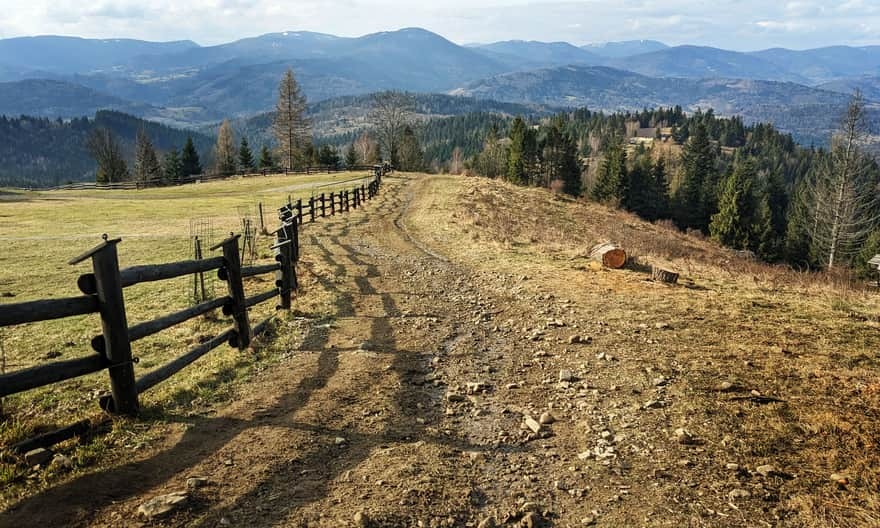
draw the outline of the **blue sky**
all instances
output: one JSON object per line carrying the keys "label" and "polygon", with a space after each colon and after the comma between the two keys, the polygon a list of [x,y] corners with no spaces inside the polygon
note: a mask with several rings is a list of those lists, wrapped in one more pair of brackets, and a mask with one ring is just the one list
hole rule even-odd
{"label": "blue sky", "polygon": [[511,39],[555,41],[562,40],[578,44],[613,40],[656,39],[672,44],[699,44],[746,51],[771,47],[809,48],[835,44],[867,45],[880,43],[880,0],[817,1],[735,0],[692,1],[675,0],[577,1],[468,0],[363,1],[359,0],[298,0],[286,3],[273,0],[95,0],[0,0],[0,38],[41,34],[60,34],[99,38],[126,37],[153,40],[191,39],[205,46],[265,33],[289,30],[309,30],[348,36],[415,26],[435,31],[458,43],[486,42]]}

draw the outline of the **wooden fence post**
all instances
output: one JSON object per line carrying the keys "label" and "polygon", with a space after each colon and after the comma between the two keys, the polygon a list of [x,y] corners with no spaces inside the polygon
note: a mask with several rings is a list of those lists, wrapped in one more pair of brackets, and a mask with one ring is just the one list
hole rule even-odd
{"label": "wooden fence post", "polygon": [[336,210],[336,206],[335,201],[334,192],[331,192],[329,198],[330,198],[331,216],[335,216]]}
{"label": "wooden fence post", "polygon": [[326,210],[325,193],[320,194],[321,210],[321,216],[323,219],[326,215]]}
{"label": "wooden fence post", "polygon": [[234,320],[235,333],[230,340],[230,345],[244,350],[249,346],[251,337],[246,303],[241,272],[241,263],[239,255],[239,239],[241,235],[234,235],[211,248],[213,251],[221,247],[226,264],[220,269],[219,278],[227,282],[229,296],[231,299],[230,312]]}
{"label": "wooden fence post", "polygon": [[260,233],[266,233],[265,225],[264,221],[263,210],[262,202],[258,202],[259,217],[260,223]]}
{"label": "wooden fence post", "polygon": [[310,222],[313,223],[315,222],[315,200],[313,196],[309,198],[310,220]]}
{"label": "wooden fence post", "polygon": [[345,190],[344,192],[345,196],[345,212],[348,212],[350,208],[349,190]]}
{"label": "wooden fence post", "polygon": [[276,261],[279,262],[281,268],[276,274],[276,285],[279,289],[281,300],[280,308],[286,310],[290,310],[291,306],[292,276],[293,263],[292,252],[293,237],[289,231],[291,228],[290,224],[284,223],[276,235],[275,254]]}
{"label": "wooden fence post", "polygon": [[297,216],[299,225],[302,225],[303,219],[303,212],[302,199],[298,199],[297,204],[296,203],[298,213]]}
{"label": "wooden fence post", "polygon": [[105,356],[111,365],[108,369],[110,379],[112,400],[102,402],[104,409],[114,413],[135,415],[139,408],[134,372],[122,284],[119,268],[117,246],[120,239],[108,240],[104,234],[104,242],[86,253],[70,261],[70,264],[76,264],[88,258],[92,259],[99,310],[101,316]]}
{"label": "wooden fence post", "polygon": [[365,192],[365,188],[364,184],[361,184],[360,191],[362,200],[365,201],[366,199]]}

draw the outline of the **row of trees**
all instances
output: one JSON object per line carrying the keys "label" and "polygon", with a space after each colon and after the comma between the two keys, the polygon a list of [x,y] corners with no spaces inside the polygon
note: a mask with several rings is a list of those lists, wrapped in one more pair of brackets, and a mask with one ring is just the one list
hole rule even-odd
{"label": "row of trees", "polygon": [[[649,220],[671,219],[680,229],[701,231],[729,248],[750,251],[769,263],[784,261],[796,266],[817,268],[853,264],[880,251],[880,169],[864,149],[868,136],[863,99],[856,93],[829,150],[805,149],[769,125],[745,126],[739,118],[719,119],[711,111],[685,115],[680,108],[647,110],[634,114],[605,115],[582,109],[530,124],[520,117],[506,122],[491,117],[481,150],[469,160],[466,167],[484,176],[503,178],[515,184],[547,187],[629,210]],[[672,129],[670,145],[682,144],[679,156],[672,148],[631,146],[627,139],[639,127],[656,127],[659,139],[661,127]],[[498,132],[506,127],[506,138]]]}

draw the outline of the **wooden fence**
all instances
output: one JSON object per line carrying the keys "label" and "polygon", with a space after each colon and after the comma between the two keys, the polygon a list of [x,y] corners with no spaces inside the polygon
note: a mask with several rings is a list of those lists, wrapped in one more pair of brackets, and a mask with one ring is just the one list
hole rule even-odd
{"label": "wooden fence", "polygon": [[[277,309],[290,310],[291,295],[298,287],[296,265],[300,257],[299,231],[304,223],[349,211],[377,195],[383,176],[389,169],[379,169],[370,182],[342,191],[312,197],[304,204],[301,199],[279,207],[280,227],[272,233],[275,237],[275,263],[250,266],[241,266],[239,242],[240,235],[234,235],[210,249],[222,252],[220,256],[198,260],[120,268],[117,253],[117,246],[121,240],[104,238],[102,243],[70,261],[73,266],[90,260],[92,272],[79,276],[77,285],[83,296],[7,304],[0,304],[0,327],[51,320],[94,313],[100,314],[103,333],[92,340],[93,354],[86,357],[50,363],[0,375],[0,398],[104,370],[109,376],[110,394],[100,400],[101,407],[110,413],[136,415],[139,409],[138,396],[224,343],[245,350],[254,338],[266,330],[272,316],[252,326],[247,309],[273,299],[278,299]],[[227,285],[227,295],[152,320],[128,326],[123,289],[137,284],[214,271]],[[132,343],[217,309],[233,319],[233,326],[167,364],[135,379],[134,364],[138,361],[132,355]],[[71,426],[13,446],[12,451],[23,452],[38,447],[45,447],[82,433],[83,421]],[[275,288],[248,296],[242,279],[275,272]]]}
{"label": "wooden fence", "polygon": [[44,190],[133,190],[160,187],[177,186],[203,182],[222,180],[234,177],[251,177],[277,175],[296,175],[329,174],[352,171],[385,171],[389,170],[388,166],[376,165],[363,165],[348,167],[328,166],[308,166],[299,170],[293,170],[263,169],[259,171],[241,171],[231,174],[213,174],[207,173],[187,176],[173,181],[158,178],[147,180],[130,180],[118,182],[101,183],[93,182],[78,182],[48,188]]}

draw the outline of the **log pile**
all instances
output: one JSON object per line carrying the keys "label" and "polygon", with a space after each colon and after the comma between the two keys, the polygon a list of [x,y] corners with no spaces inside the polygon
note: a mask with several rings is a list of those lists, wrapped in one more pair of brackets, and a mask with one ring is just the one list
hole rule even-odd
{"label": "log pile", "polygon": [[592,248],[590,255],[590,259],[600,262],[604,266],[613,269],[620,269],[626,264],[627,256],[625,251],[612,243],[607,242],[599,244]]}

